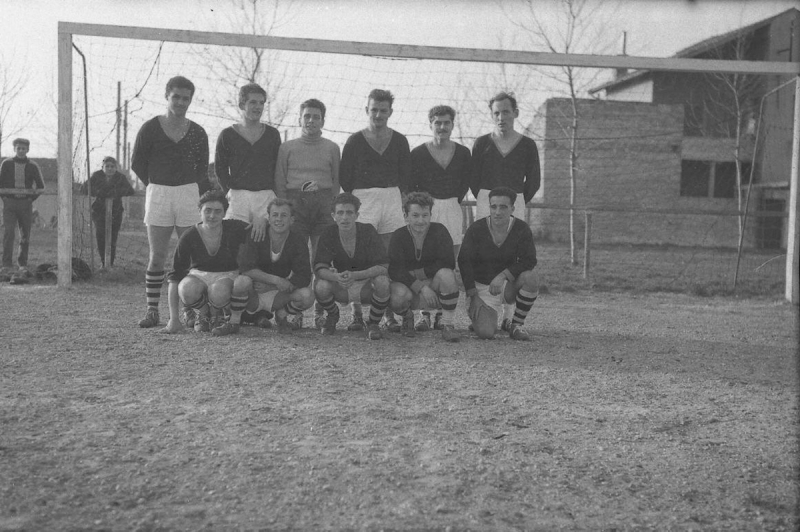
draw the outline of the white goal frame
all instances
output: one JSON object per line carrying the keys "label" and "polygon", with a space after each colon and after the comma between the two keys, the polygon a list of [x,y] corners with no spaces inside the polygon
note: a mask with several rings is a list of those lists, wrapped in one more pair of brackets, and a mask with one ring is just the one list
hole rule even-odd
{"label": "white goal frame", "polygon": [[58,277],[58,287],[65,288],[71,287],[72,229],[72,90],[73,74],[72,69],[73,35],[126,39],[176,42],[282,50],[397,58],[487,62],[532,65],[640,69],[644,70],[713,73],[734,73],[764,75],[794,75],[795,79],[794,143],[790,184],[785,298],[795,304],[800,303],[798,273],[798,251],[800,236],[798,224],[798,178],[800,154],[800,63],[719,60],[549,53],[521,51],[423,46],[294,38],[170,29],[74,23],[59,21],[58,26]]}

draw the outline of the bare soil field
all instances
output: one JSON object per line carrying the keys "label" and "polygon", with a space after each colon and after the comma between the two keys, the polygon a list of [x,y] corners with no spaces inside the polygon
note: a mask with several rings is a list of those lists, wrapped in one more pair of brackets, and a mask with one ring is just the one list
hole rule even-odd
{"label": "bare soil field", "polygon": [[554,292],[541,295],[526,325],[533,342],[519,344],[501,335],[487,342],[468,335],[462,309],[457,324],[466,337],[458,344],[445,344],[435,332],[408,339],[395,334],[376,343],[345,331],[328,338],[309,328],[288,336],[248,327],[237,336],[219,338],[191,333],[169,336],[134,327],[143,309],[143,286],[97,282],[62,290],[50,285],[0,286],[0,531],[85,530],[533,530],[798,530],[798,312],[790,304],[768,299],[699,298],[685,295]]}

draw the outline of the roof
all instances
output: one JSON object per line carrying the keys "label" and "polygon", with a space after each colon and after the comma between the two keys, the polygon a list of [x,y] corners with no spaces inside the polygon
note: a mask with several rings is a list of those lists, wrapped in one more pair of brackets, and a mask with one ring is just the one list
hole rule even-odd
{"label": "roof", "polygon": [[[771,25],[774,20],[785,16],[791,13],[800,14],[800,10],[796,8],[791,8],[778,14],[746,26],[715,36],[706,39],[681,50],[670,57],[681,58],[694,58],[717,48],[722,44],[751,33],[763,27]],[[637,70],[604,83],[587,91],[591,94],[619,85],[625,84],[629,82],[649,75],[653,71],[647,70]]]}

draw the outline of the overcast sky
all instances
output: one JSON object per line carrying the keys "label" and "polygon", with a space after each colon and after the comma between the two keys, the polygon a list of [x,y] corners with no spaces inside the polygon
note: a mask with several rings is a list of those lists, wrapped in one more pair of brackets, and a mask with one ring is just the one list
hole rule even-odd
{"label": "overcast sky", "polygon": [[[15,104],[9,123],[27,123],[26,130],[19,132],[33,139],[32,156],[54,156],[56,148],[53,133],[57,123],[52,103],[56,93],[56,42],[58,21],[214,31],[225,28],[229,7],[225,0],[2,0],[4,27],[0,35],[0,54],[4,68],[24,69],[29,77],[25,98]],[[482,48],[523,47],[514,37],[516,31],[498,2],[486,0],[294,0],[292,8],[274,34],[284,36],[370,42]],[[620,3],[615,16],[616,30],[628,32],[628,55],[666,57],[687,46],[711,36],[760,20],[797,6],[796,0],[626,0]],[[553,8],[554,0],[535,0],[545,20]],[[10,140],[4,137],[0,151],[4,157],[10,154]],[[26,118],[34,112],[36,117],[26,122]],[[506,1],[501,5],[509,7],[514,3]],[[37,136],[43,140],[36,145]]]}

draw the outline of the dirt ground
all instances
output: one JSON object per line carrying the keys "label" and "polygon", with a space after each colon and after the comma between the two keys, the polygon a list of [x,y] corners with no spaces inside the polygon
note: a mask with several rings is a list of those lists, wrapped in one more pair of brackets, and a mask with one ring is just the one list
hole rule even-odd
{"label": "dirt ground", "polygon": [[[238,336],[218,338],[190,333],[170,337],[134,327],[144,305],[141,285],[77,284],[71,289],[2,283],[0,293],[0,531],[85,530],[786,530],[798,529],[798,422],[797,311],[781,301],[599,293],[548,293],[539,298],[527,325],[534,341],[522,344],[501,336],[490,342],[468,337],[458,344],[445,344],[435,332],[370,342],[354,332],[324,338],[308,328],[290,336],[248,327]],[[459,328],[467,335],[465,316],[459,313]]]}

